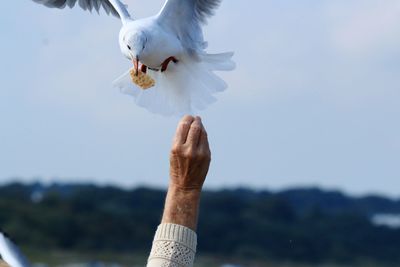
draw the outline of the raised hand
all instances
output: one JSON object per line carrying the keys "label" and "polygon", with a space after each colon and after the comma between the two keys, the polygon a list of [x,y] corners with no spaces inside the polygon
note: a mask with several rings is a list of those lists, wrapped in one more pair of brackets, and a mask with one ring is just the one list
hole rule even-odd
{"label": "raised hand", "polygon": [[177,130],[174,140],[170,156],[170,186],[174,187],[180,190],[187,191],[194,190],[201,191],[204,182],[208,171],[211,159],[211,154],[208,141],[207,133],[203,125],[200,117],[185,116],[179,124]]}
{"label": "raised hand", "polygon": [[172,148],[170,155],[170,183],[166,200],[162,222],[183,225],[196,231],[198,216],[198,212],[201,190],[210,166],[211,156],[206,130],[202,124],[200,117],[185,116],[178,125]]}

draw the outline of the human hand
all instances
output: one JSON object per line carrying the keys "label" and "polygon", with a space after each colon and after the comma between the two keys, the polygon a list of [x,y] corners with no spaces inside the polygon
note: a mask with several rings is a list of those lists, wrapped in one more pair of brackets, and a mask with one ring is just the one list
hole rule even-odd
{"label": "human hand", "polygon": [[178,125],[170,155],[170,188],[182,191],[196,191],[200,192],[208,172],[211,159],[211,154],[208,141],[207,133],[203,125],[200,117],[184,116]]}

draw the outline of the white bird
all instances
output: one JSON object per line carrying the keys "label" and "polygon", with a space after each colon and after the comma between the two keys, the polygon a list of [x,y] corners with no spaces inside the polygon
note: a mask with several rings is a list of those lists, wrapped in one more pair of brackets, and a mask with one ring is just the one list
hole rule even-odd
{"label": "white bird", "polygon": [[118,0],[32,0],[50,7],[63,8],[67,5],[72,8],[78,1],[81,8],[92,11],[94,9],[99,12],[101,5],[108,14],[113,14],[119,17],[123,24],[119,36],[119,42],[121,51],[128,59],[133,61],[135,72],[139,70],[145,72],[155,80],[155,86],[146,90],[141,89],[132,83],[129,71],[124,74],[114,82],[114,86],[118,87],[122,92],[133,96],[136,103],[152,112],[167,115],[179,115],[203,109],[217,100],[213,95],[226,89],[228,85],[221,79],[213,71],[226,71],[235,69],[235,64],[231,59],[234,53],[209,54],[205,51],[207,44],[204,40],[201,26],[206,23],[207,18],[211,16],[222,0],[167,0],[159,13],[154,16],[138,20],[133,20],[129,13],[125,4]]}
{"label": "white bird", "polygon": [[0,254],[2,259],[11,267],[30,267],[29,263],[25,257],[21,252],[17,246],[6,236],[2,233],[0,231]]}

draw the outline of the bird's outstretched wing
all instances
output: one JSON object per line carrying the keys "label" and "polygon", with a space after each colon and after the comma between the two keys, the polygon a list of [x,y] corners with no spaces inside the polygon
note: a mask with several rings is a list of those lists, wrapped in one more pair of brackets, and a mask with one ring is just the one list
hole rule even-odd
{"label": "bird's outstretched wing", "polygon": [[223,0],[166,0],[164,6],[158,15],[158,19],[161,24],[175,31],[179,36],[185,48],[191,53],[195,53],[203,49],[205,45],[201,28],[201,25],[207,23],[207,18],[213,15],[215,10]]}
{"label": "bird's outstretched wing", "polygon": [[131,18],[127,10],[126,5],[119,0],[33,0],[34,2],[45,5],[45,6],[53,8],[59,8],[61,9],[67,6],[72,8],[78,3],[82,9],[92,11],[94,10],[98,12],[102,6],[107,14],[111,14],[122,19],[122,20]]}
{"label": "bird's outstretched wing", "polygon": [[7,237],[2,233],[0,231],[0,253],[1,257],[9,266],[14,267],[29,267],[30,265],[26,258],[25,257],[20,251],[16,245]]}

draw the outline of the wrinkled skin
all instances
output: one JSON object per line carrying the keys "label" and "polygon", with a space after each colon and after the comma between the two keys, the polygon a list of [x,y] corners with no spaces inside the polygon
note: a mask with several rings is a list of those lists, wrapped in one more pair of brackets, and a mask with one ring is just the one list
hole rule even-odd
{"label": "wrinkled skin", "polygon": [[171,185],[181,190],[187,191],[194,190],[201,191],[204,182],[208,171],[211,159],[211,154],[209,146],[207,134],[201,121],[200,117],[185,116],[178,125],[170,156],[170,171]]}
{"label": "wrinkled skin", "polygon": [[185,116],[178,125],[176,134],[173,143],[170,155],[170,182],[166,199],[162,222],[183,225],[196,231],[197,226],[200,197],[201,191],[210,165],[211,157],[207,134],[203,125],[199,117]]}

